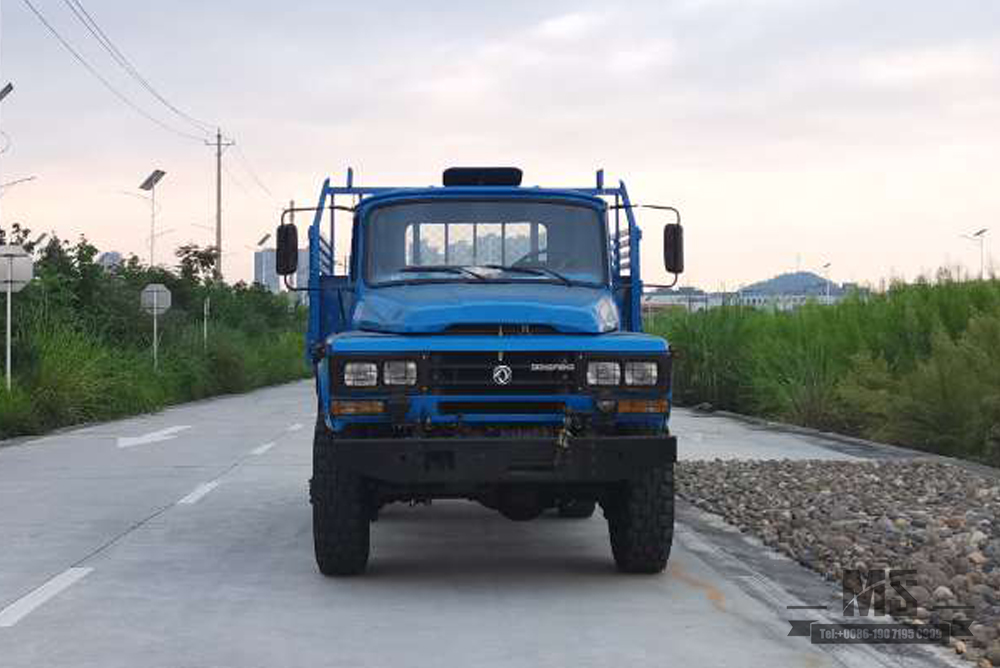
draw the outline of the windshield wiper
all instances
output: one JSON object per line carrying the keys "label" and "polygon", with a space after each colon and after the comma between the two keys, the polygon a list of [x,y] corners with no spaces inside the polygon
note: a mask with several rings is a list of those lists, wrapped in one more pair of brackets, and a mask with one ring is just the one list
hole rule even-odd
{"label": "windshield wiper", "polygon": [[401,268],[399,273],[412,273],[437,272],[471,276],[478,280],[483,281],[487,278],[463,266],[451,265],[414,265]]}
{"label": "windshield wiper", "polygon": [[480,265],[489,269],[541,276],[547,276],[555,279],[569,286],[573,286],[573,281],[567,277],[553,270],[543,267],[526,267],[508,266],[496,264]]}

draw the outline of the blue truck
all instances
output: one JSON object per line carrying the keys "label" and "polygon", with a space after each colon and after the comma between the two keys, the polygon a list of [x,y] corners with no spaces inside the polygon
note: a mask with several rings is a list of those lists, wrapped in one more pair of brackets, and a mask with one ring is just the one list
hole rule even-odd
{"label": "blue truck", "polygon": [[[287,278],[298,270],[298,238],[294,213],[310,212],[308,285],[309,309],[307,356],[315,372],[317,415],[310,486],[315,554],[320,572],[332,576],[361,574],[370,557],[370,524],[387,503],[473,499],[513,520],[530,520],[551,509],[568,518],[589,518],[599,503],[608,522],[613,558],[621,572],[656,573],[665,569],[672,543],[674,502],[673,471],[678,446],[670,430],[672,352],[666,340],[642,332],[640,253],[641,234],[625,184],[607,187],[601,170],[591,187],[559,188],[523,187],[519,168],[448,168],[439,187],[356,187],[351,169],[344,187],[323,183],[317,207],[285,210],[276,234],[277,272]],[[653,207],[677,216],[664,227],[664,265],[676,282],[684,264],[681,215],[672,207]],[[345,218],[351,228],[349,258],[339,262],[335,228]]]}

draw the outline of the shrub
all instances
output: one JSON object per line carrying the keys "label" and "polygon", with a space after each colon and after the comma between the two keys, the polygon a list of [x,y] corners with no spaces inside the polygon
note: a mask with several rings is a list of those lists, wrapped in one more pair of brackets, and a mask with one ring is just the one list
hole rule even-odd
{"label": "shrub", "polygon": [[[309,373],[302,354],[305,313],[282,295],[274,295],[258,286],[230,286],[189,271],[179,276],[171,271],[143,266],[136,258],[109,272],[94,263],[96,249],[84,240],[72,245],[54,238],[39,254],[36,263],[37,279],[15,299],[14,392],[0,391],[0,438],[41,432],[56,427],[150,411],[172,404],[222,393],[241,392],[263,385],[303,378]],[[152,281],[166,284],[173,292],[173,306],[160,322],[160,369],[154,373],[151,352],[152,333],[151,318],[138,309],[140,289]],[[207,351],[202,338],[202,305],[209,298],[213,306]],[[0,329],[6,326],[0,309]]]}
{"label": "shrub", "polygon": [[884,440],[928,450],[1000,463],[1000,281],[955,282],[944,273],[935,284],[894,285],[882,295],[854,296],[832,306],[808,305],[789,313],[728,307],[693,313],[678,311],[665,313],[651,320],[648,329],[666,337],[677,350],[674,397],[681,406],[708,401],[716,407]]}

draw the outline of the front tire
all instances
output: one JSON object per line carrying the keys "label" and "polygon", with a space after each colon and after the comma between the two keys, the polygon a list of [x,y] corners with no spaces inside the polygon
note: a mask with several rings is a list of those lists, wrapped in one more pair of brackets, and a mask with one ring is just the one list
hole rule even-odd
{"label": "front tire", "polygon": [[611,547],[618,570],[625,573],[659,573],[665,569],[671,552],[674,521],[674,464],[656,467],[625,483],[611,492],[605,506],[605,514],[608,520]]}
{"label": "front tire", "polygon": [[335,442],[321,419],[317,424],[313,452],[313,475],[310,486],[310,493],[313,510],[313,530],[315,557],[320,572],[327,576],[349,576],[364,573],[368,562],[370,549],[370,523],[372,512],[364,477],[338,465]]}

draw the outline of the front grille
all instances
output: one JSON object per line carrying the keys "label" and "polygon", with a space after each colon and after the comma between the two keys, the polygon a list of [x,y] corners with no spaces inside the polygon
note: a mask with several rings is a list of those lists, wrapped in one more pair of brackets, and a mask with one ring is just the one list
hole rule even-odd
{"label": "front grille", "polygon": [[[579,385],[579,374],[583,363],[576,353],[558,352],[506,352],[501,356],[495,352],[446,352],[431,354],[429,358],[429,385],[435,393],[446,395],[513,395],[570,394],[575,392]],[[506,383],[501,382],[504,372],[498,371],[498,367],[508,367],[511,379]]]}
{"label": "front grille", "polygon": [[485,414],[492,415],[529,415],[563,413],[566,405],[562,402],[544,401],[499,401],[495,402],[473,401],[442,401],[439,405],[439,411],[446,415]]}

